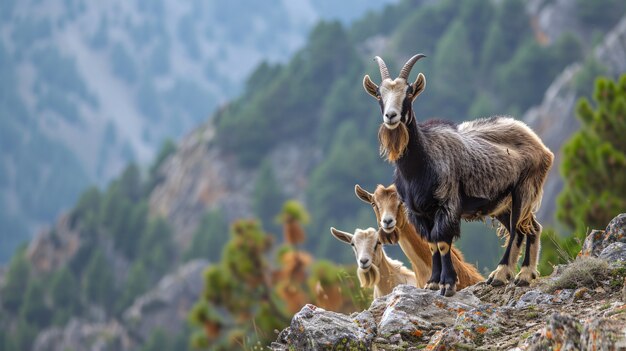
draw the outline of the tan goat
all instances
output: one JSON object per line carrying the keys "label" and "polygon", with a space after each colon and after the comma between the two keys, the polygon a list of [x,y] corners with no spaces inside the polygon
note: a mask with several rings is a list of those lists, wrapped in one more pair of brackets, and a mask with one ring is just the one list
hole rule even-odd
{"label": "tan goat", "polygon": [[[359,199],[372,205],[381,231],[380,238],[383,243],[398,243],[412,265],[418,287],[425,287],[431,274],[431,253],[428,243],[416,231],[413,225],[408,221],[405,208],[397,192],[396,188],[393,184],[388,187],[378,185],[374,193],[370,193],[359,186],[355,185],[355,193]],[[457,272],[459,289],[472,285],[485,280],[473,264],[465,262],[462,253],[452,246],[452,262]]]}
{"label": "tan goat", "polygon": [[394,287],[401,284],[416,285],[415,274],[410,270],[403,266],[402,262],[389,258],[385,253],[379,239],[377,230],[370,228],[364,230],[356,228],[355,235],[332,228],[331,232],[334,237],[343,242],[350,244],[354,250],[357,261],[357,275],[362,287],[367,288],[374,288],[373,297],[377,298],[388,294],[392,291]]}

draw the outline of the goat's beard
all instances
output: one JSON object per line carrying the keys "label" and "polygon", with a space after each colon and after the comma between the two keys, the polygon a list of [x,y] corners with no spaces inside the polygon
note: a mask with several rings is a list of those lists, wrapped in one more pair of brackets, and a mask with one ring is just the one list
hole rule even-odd
{"label": "goat's beard", "polygon": [[388,232],[381,228],[379,229],[378,234],[380,241],[384,244],[397,244],[399,240],[399,235],[398,231],[397,226],[390,232]]}
{"label": "goat's beard", "polygon": [[392,129],[387,128],[384,124],[381,124],[378,134],[380,145],[380,153],[382,157],[386,157],[387,161],[391,162],[395,162],[404,154],[409,142],[409,132],[407,127],[404,123],[400,122],[396,128]]}
{"label": "goat's beard", "polygon": [[379,269],[376,265],[372,264],[367,269],[357,268],[357,276],[359,280],[360,284],[362,288],[369,288],[373,287],[379,283],[380,279]]}

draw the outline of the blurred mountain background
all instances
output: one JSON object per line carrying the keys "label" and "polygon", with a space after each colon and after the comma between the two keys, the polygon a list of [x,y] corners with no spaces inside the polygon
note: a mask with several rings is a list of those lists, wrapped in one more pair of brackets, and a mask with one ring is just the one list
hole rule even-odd
{"label": "blurred mountain background", "polygon": [[149,163],[165,139],[178,139],[196,125],[210,117],[214,109],[240,93],[249,74],[262,61],[277,63],[286,61],[295,50],[303,46],[308,32],[321,19],[335,19],[347,24],[370,9],[379,8],[390,1],[368,2],[350,0],[335,4],[330,1],[273,1],[261,3],[239,0],[224,3],[219,1],[109,1],[97,4],[79,0],[9,1],[0,2],[0,66],[2,71],[0,135],[0,210],[0,262],[6,262],[19,243],[28,240],[40,225],[48,223],[75,201],[80,191],[90,184],[104,185],[121,171],[128,162]]}
{"label": "blurred mountain background", "polygon": [[[232,266],[221,254],[238,231],[228,228],[242,218],[257,218],[262,227],[249,230],[279,242],[281,228],[275,219],[287,199],[296,199],[310,211],[307,240],[299,246],[318,258],[351,264],[354,255],[328,234],[330,225],[346,230],[377,225],[371,209],[353,196],[354,183],[369,189],[392,181],[392,167],[379,159],[376,132],[380,122],[378,106],[363,90],[361,80],[366,73],[379,80],[373,56],[382,55],[393,74],[416,52],[428,55],[413,70],[427,75],[427,90],[414,102],[417,119],[436,117],[458,121],[495,114],[510,114],[531,124],[557,156],[540,213],[542,223],[567,236],[571,228],[555,218],[563,182],[559,174],[561,146],[580,126],[574,112],[577,98],[591,97],[596,77],[603,75],[613,79],[626,72],[626,2],[615,0],[400,1],[367,5],[358,1],[278,1],[268,2],[154,1],[96,3],[45,1],[2,1],[0,120],[0,260],[12,259],[0,272],[0,343],[6,350],[182,350],[190,347],[187,314],[202,292],[204,268]],[[499,258],[500,243],[489,223],[467,223],[458,246],[481,271],[492,270]],[[268,341],[250,325],[230,340]],[[27,244],[14,249],[44,223],[50,224]]]}

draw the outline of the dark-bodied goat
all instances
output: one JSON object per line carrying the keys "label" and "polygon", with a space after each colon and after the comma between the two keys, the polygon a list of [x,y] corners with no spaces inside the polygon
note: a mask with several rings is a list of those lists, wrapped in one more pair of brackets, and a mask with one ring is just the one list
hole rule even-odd
{"label": "dark-bodied goat", "polygon": [[543,184],[553,161],[553,154],[527,125],[510,117],[498,116],[455,124],[447,121],[431,120],[419,123],[415,117],[412,106],[413,101],[424,90],[426,81],[422,72],[411,85],[408,80],[412,66],[425,55],[417,54],[407,61],[396,79],[392,79],[384,62],[380,57],[375,57],[383,80],[379,87],[366,75],[363,82],[365,90],[378,100],[384,118],[378,134],[381,154],[395,165],[394,183],[407,209],[409,218],[417,231],[428,241],[432,255],[432,273],[426,287],[434,290],[441,289],[441,295],[452,296],[456,291],[457,274],[452,263],[450,248],[453,240],[460,236],[460,219],[475,220],[489,216],[501,222],[500,232],[508,234],[506,250],[497,268],[489,276],[487,282],[494,286],[503,285],[512,277],[524,238],[526,242],[525,255],[520,272],[515,279],[515,285],[527,285],[538,276],[537,268],[541,228],[534,215],[541,202]]}

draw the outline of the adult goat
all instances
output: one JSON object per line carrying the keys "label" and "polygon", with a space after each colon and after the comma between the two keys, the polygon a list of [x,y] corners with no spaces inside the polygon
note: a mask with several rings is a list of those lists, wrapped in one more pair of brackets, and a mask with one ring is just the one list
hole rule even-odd
{"label": "adult goat", "polygon": [[364,89],[378,100],[384,118],[378,134],[381,153],[390,162],[395,164],[394,183],[408,211],[409,219],[417,231],[428,241],[432,255],[432,273],[426,287],[434,290],[441,289],[441,294],[451,296],[455,293],[457,276],[451,259],[450,248],[453,240],[460,236],[460,219],[475,220],[489,216],[501,222],[500,232],[508,231],[506,250],[497,268],[489,276],[487,282],[494,286],[503,285],[512,277],[524,237],[526,241],[525,255],[521,269],[515,280],[516,285],[527,285],[539,275],[536,269],[539,253],[541,227],[534,214],[541,202],[542,188],[554,157],[532,130],[523,123],[510,117],[497,116],[456,124],[447,121],[433,120],[417,123],[411,103],[424,91],[426,80],[422,73],[409,85],[408,78],[413,65],[426,55],[418,54],[407,61],[396,79],[391,79],[385,63],[380,57],[376,57],[382,78],[381,86],[375,85],[367,74],[363,81]]}

